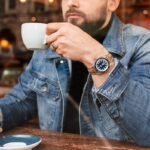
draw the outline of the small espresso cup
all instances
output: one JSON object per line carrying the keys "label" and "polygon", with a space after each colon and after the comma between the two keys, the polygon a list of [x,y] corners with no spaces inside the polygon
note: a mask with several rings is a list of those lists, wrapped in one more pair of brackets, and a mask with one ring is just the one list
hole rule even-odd
{"label": "small espresso cup", "polygon": [[44,23],[23,23],[21,26],[21,34],[23,42],[25,46],[28,50],[42,50],[47,49],[47,46],[45,45],[46,31],[46,24]]}

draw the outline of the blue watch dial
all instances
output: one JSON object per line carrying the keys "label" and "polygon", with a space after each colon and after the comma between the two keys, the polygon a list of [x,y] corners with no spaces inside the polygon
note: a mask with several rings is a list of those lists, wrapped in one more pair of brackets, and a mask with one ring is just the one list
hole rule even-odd
{"label": "blue watch dial", "polygon": [[103,72],[107,71],[107,70],[109,67],[109,63],[107,59],[103,58],[99,58],[99,60],[98,58],[95,64],[95,67],[98,72]]}

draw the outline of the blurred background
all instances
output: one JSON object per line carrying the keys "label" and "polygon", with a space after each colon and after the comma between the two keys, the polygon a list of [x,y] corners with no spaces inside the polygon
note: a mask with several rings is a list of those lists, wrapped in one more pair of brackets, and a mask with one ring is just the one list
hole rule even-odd
{"label": "blurred background", "polygon": [[[43,23],[62,21],[61,10],[61,0],[0,0],[0,86],[6,86],[10,87],[14,85],[17,81],[17,79],[20,74],[25,68],[29,61],[32,55],[32,51],[27,51],[22,42],[20,30],[22,23],[27,22],[45,22]],[[150,0],[131,0],[129,1],[125,0],[121,0],[121,3],[117,13],[124,22],[129,23],[133,23],[150,29]]]}

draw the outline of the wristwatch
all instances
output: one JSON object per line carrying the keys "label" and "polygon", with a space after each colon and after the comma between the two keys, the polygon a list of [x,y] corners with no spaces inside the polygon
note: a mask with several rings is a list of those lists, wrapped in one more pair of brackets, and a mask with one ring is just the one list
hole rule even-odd
{"label": "wristwatch", "polygon": [[97,59],[96,60],[93,67],[89,68],[88,69],[89,73],[94,74],[101,74],[107,72],[108,70],[112,63],[113,64],[114,63],[114,59],[112,55],[109,53],[105,56],[104,57],[100,57]]}

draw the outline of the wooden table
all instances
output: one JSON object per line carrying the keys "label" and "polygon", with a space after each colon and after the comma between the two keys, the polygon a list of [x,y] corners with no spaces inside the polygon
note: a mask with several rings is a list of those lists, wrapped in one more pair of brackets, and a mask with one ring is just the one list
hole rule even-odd
{"label": "wooden table", "polygon": [[81,136],[76,134],[58,133],[60,132],[45,131],[41,130],[37,127],[37,123],[36,121],[32,121],[26,125],[19,127],[16,128],[3,133],[2,135],[13,134],[32,134],[40,136],[42,138],[42,142],[36,147],[32,150],[150,150],[150,148],[139,147],[139,146],[129,143],[125,142],[121,142],[105,139],[101,138],[91,137]]}

